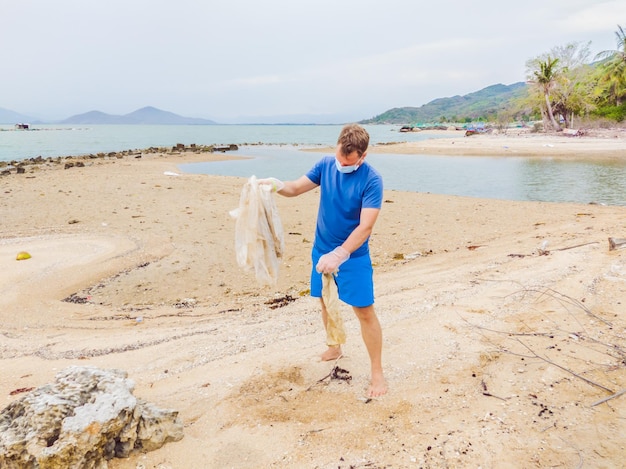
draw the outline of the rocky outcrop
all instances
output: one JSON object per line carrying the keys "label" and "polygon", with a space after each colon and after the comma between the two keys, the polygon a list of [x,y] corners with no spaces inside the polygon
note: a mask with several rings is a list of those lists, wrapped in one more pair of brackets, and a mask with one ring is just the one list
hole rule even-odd
{"label": "rocky outcrop", "polygon": [[166,155],[182,155],[186,153],[210,153],[232,151],[236,151],[240,148],[236,144],[216,145],[198,145],[193,143],[189,145],[179,143],[172,147],[151,147],[141,150],[126,150],[115,152],[59,157],[50,157],[44,158],[40,156],[33,158],[28,158],[21,161],[0,161],[0,168],[6,168],[0,171],[0,176],[4,176],[14,174],[24,174],[29,168],[31,171],[43,167],[53,167],[63,164],[63,169],[68,169],[76,167],[85,167],[84,161],[99,159],[105,159],[109,160],[130,158],[139,159],[145,155],[156,154],[161,156]]}
{"label": "rocky outcrop", "polygon": [[104,370],[92,367],[71,367],[57,374],[55,382],[35,389],[7,406],[0,414],[0,467],[8,469],[25,469],[36,468],[57,469],[66,468],[107,469],[107,461],[115,457],[127,457],[134,451],[151,451],[170,441],[177,441],[183,438],[183,426],[176,411],[159,409],[153,405],[133,396],[134,384],[123,370]]}

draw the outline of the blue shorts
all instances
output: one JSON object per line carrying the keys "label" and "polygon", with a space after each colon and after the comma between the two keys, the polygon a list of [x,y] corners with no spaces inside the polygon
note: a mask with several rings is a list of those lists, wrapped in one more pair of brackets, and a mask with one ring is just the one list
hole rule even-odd
{"label": "blue shorts", "polygon": [[[355,258],[350,258],[341,265],[335,279],[338,289],[339,299],[349,305],[357,307],[366,307],[372,305],[374,300],[373,269],[369,253]],[[312,254],[312,267],[310,292],[313,297],[322,297],[322,274],[315,270],[318,261],[322,254],[314,248]]]}

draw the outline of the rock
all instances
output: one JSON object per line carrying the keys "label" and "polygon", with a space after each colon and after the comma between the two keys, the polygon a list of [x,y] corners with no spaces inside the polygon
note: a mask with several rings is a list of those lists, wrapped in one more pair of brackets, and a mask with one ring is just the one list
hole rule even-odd
{"label": "rock", "polygon": [[0,414],[0,467],[10,469],[35,468],[67,468],[104,469],[108,467],[107,461],[115,457],[128,457],[134,450],[151,451],[170,441],[177,441],[183,438],[183,426],[179,419],[177,411],[160,409],[132,395],[134,384],[123,370],[104,370],[92,367],[73,366],[57,374],[55,382],[36,389],[4,408]]}
{"label": "rock", "polygon": [[617,238],[609,237],[608,239],[609,245],[609,249],[610,251],[622,248],[622,247],[626,247],[626,238]]}

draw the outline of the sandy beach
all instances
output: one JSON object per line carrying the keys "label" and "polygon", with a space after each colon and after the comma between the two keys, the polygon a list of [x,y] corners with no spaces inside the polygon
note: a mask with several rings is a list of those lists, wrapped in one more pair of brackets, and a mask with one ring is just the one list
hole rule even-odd
{"label": "sandy beach", "polygon": [[[295,199],[275,197],[285,232],[285,254],[276,286],[262,287],[235,263],[234,221],[227,212],[237,207],[244,178],[182,174],[177,164],[223,158],[228,154],[148,154],[137,157],[84,160],[85,166],[63,169],[62,165],[31,165],[23,173],[0,177],[0,407],[22,396],[12,391],[41,386],[52,381],[57,372],[73,364],[122,369],[136,382],[135,394],[161,407],[178,410],[185,426],[185,438],[155,451],[109,461],[109,468],[435,468],[624,467],[626,420],[626,388],[626,249],[609,250],[608,238],[626,238],[626,207],[491,200],[386,190],[384,205],[370,242],[375,271],[376,308],[384,333],[383,361],[390,392],[380,399],[364,399],[370,367],[355,317],[345,304],[342,309],[349,340],[338,363],[319,361],[325,339],[317,300],[308,296],[308,280],[318,198],[317,190]],[[579,138],[512,133],[466,137],[453,131],[446,138],[371,147],[370,152],[418,154],[548,156],[567,158],[626,158],[626,136],[623,131]],[[336,364],[349,372],[351,380],[331,380],[328,375]],[[19,251],[29,251],[31,259],[16,261]]]}

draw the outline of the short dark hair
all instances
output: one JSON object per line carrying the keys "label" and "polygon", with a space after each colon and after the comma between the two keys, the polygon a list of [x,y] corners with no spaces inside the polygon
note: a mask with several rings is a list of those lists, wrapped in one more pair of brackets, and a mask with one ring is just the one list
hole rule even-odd
{"label": "short dark hair", "polygon": [[369,144],[369,134],[363,127],[357,124],[347,124],[342,129],[337,141],[337,143],[340,147],[341,153],[346,156],[356,151],[360,157],[366,152]]}

